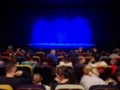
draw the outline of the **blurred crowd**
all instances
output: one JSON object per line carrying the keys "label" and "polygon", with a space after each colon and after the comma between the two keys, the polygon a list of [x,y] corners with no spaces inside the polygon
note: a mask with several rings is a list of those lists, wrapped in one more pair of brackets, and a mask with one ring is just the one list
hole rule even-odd
{"label": "blurred crowd", "polygon": [[[85,89],[85,90],[89,90],[91,86],[96,85],[111,85],[116,86],[120,88],[120,49],[116,48],[112,50],[107,51],[101,50],[99,50],[95,47],[87,49],[81,47],[77,49],[64,50],[62,49],[52,49],[49,51],[40,48],[40,49],[35,50],[31,49],[25,50],[21,48],[17,48],[16,51],[13,46],[8,46],[6,50],[0,52],[0,68],[5,68],[5,75],[1,74],[0,75],[0,84],[7,84],[11,85],[14,89],[18,86],[22,84],[26,84],[43,85],[45,86],[46,90],[54,90],[58,84],[78,84],[82,85]],[[44,77],[46,76],[42,73],[34,72],[30,74],[23,70],[18,70],[16,67],[20,65],[28,65],[32,68],[33,72],[36,67],[49,68],[51,71],[49,75],[51,76]],[[44,79],[50,78],[50,79],[48,83],[45,82]],[[46,73],[48,73],[47,70]]]}

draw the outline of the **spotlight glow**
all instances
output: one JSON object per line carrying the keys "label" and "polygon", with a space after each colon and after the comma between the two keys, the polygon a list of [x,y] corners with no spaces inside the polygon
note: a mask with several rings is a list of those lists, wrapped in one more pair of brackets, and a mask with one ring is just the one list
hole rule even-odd
{"label": "spotlight glow", "polygon": [[33,46],[50,47],[48,48],[53,47],[59,47],[63,46],[66,47],[70,47],[74,46],[72,47],[87,46],[94,46],[94,44],[92,44],[92,33],[91,28],[88,23],[86,18],[85,18],[78,16],[77,16],[70,18],[63,16],[65,17],[56,17],[50,20],[46,18],[41,18],[41,17],[36,20],[33,26],[33,30],[31,31],[33,31],[30,45]]}

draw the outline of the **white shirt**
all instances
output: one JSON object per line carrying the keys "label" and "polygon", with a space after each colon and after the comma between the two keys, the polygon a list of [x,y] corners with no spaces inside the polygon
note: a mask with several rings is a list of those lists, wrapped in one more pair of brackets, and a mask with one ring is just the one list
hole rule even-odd
{"label": "white shirt", "polygon": [[66,63],[62,61],[61,61],[58,66],[66,66],[73,67],[72,62],[68,62]]}
{"label": "white shirt", "polygon": [[83,87],[86,89],[84,90],[89,90],[90,87],[94,85],[106,85],[107,83],[100,78],[93,74],[94,75],[83,75],[81,79],[80,84],[84,86]]}
{"label": "white shirt", "polygon": [[[50,90],[50,87],[46,85],[43,84],[45,88],[45,90]],[[37,83],[39,84],[35,84],[38,85],[42,85],[42,83]]]}

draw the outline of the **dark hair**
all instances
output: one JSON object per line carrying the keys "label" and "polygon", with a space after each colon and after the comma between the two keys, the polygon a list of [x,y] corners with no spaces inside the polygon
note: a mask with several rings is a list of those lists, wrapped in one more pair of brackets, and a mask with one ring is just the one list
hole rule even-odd
{"label": "dark hair", "polygon": [[17,63],[15,60],[14,62],[10,62],[6,65],[5,70],[7,72],[9,72],[10,71],[12,67],[14,67]]}
{"label": "dark hair", "polygon": [[71,59],[70,55],[64,55],[63,58],[65,61],[71,61]]}
{"label": "dark hair", "polygon": [[75,77],[74,76],[73,69],[70,68],[65,66],[60,66],[56,68],[56,72],[59,76],[63,76],[61,75],[65,76],[63,77],[69,79],[69,83],[72,83],[70,84],[75,83]]}
{"label": "dark hair", "polygon": [[65,66],[60,66],[56,68],[56,73],[61,76],[63,75],[63,71],[65,68]]}
{"label": "dark hair", "polygon": [[32,77],[33,76],[36,75],[40,75],[41,77],[43,76],[39,73],[33,73]]}

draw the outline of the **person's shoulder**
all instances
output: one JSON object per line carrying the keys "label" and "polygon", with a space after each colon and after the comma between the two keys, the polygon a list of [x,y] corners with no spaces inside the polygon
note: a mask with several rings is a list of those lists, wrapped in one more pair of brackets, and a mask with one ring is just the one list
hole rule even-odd
{"label": "person's shoulder", "polygon": [[82,79],[85,79],[90,78],[90,75],[84,75],[83,74]]}
{"label": "person's shoulder", "polygon": [[46,85],[44,85],[44,86],[46,90],[50,90],[50,86]]}

